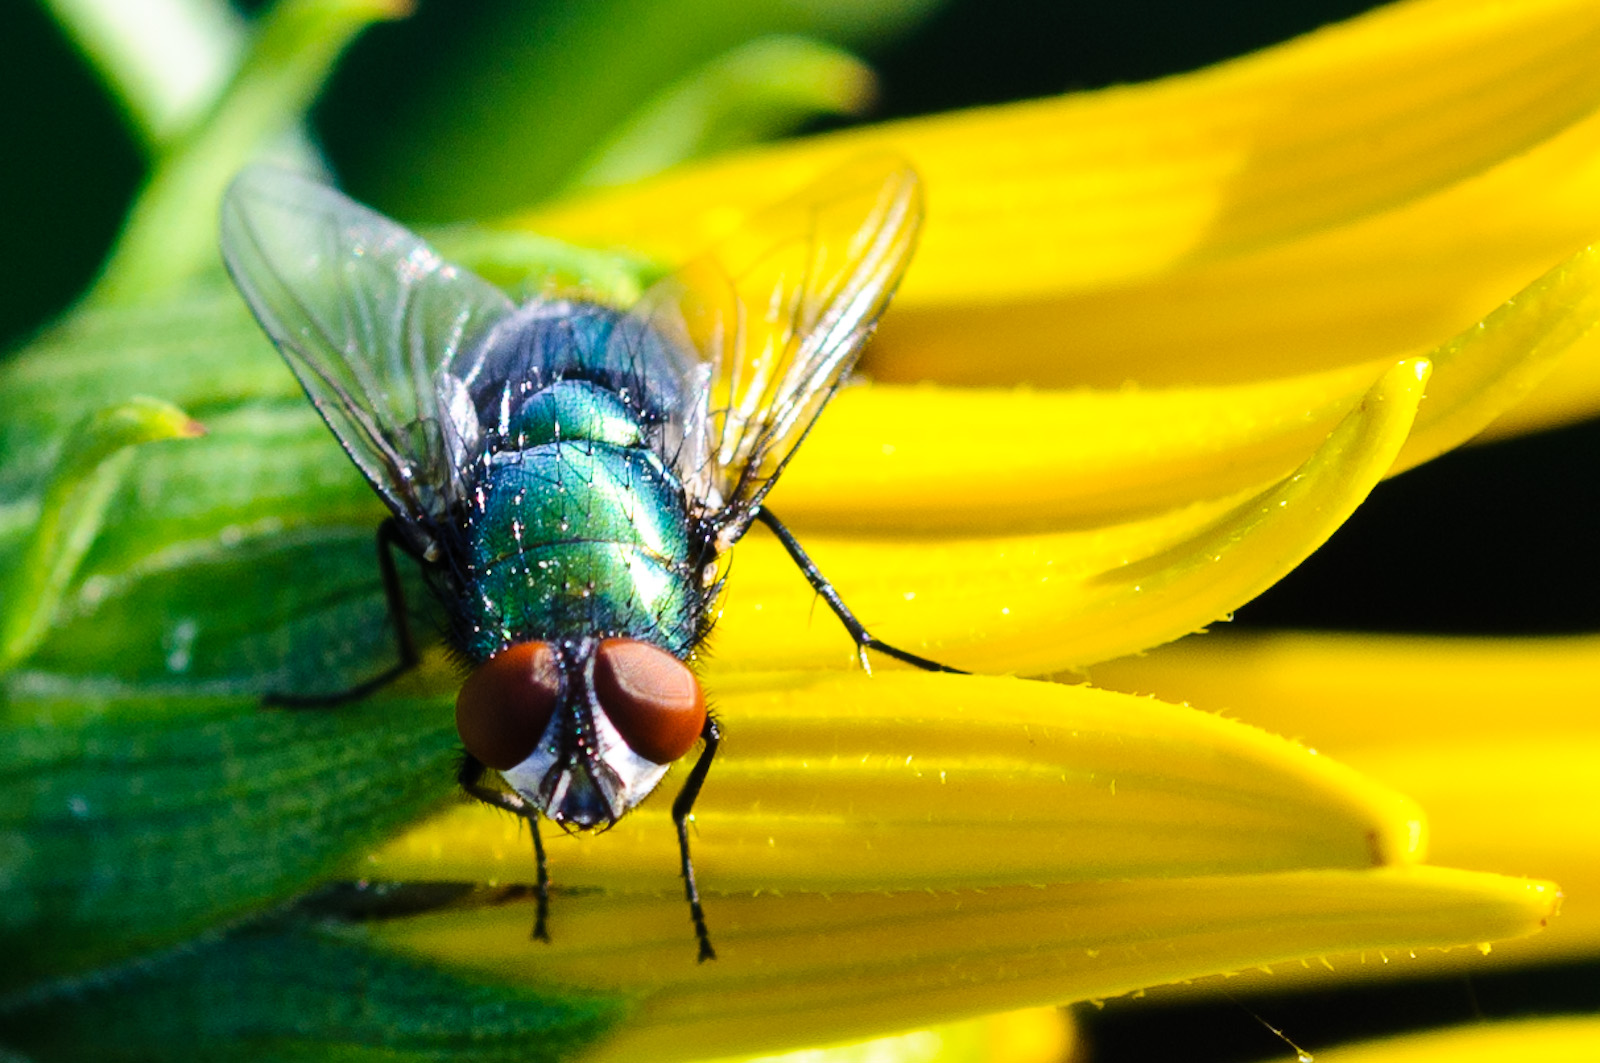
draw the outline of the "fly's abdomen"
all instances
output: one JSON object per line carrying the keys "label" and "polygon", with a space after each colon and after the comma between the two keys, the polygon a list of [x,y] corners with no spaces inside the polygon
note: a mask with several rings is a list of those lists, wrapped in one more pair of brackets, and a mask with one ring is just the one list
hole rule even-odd
{"label": "fly's abdomen", "polygon": [[682,488],[651,450],[579,438],[546,443],[493,455],[480,482],[467,527],[466,613],[471,627],[464,633],[467,653],[480,660],[515,642],[584,636],[625,637],[653,642],[680,656],[687,653],[697,629],[700,597],[698,566],[690,559],[691,537]]}

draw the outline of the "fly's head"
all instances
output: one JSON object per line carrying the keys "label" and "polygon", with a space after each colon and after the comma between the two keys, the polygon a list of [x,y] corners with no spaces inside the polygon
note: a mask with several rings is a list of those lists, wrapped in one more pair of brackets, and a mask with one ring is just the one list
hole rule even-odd
{"label": "fly's head", "polygon": [[469,753],[501,774],[507,784],[556,823],[572,830],[608,827],[651,792],[672,763],[691,749],[705,726],[707,713],[700,684],[684,663],[660,647],[640,640],[583,638],[550,642],[530,641],[509,646],[478,666],[461,688],[456,709],[458,732]]}

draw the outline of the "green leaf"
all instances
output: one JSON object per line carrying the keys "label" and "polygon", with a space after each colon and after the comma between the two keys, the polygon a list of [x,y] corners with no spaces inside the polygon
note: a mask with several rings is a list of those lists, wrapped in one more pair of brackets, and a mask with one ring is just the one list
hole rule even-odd
{"label": "green leaf", "polygon": [[109,502],[122,483],[134,455],[131,448],[151,441],[199,436],[204,430],[174,405],[146,397],[138,396],[85,417],[73,432],[74,446],[62,452],[19,565],[8,567],[6,593],[0,597],[0,674],[17,664],[35,648],[53,620],[67,586],[97,536]]}
{"label": "green leaf", "polygon": [[456,746],[445,676],[337,714],[263,710],[259,695],[268,690],[338,689],[395,653],[373,557],[373,531],[381,508],[232,294],[216,290],[167,304],[86,312],[0,368],[0,389],[17,398],[0,417],[0,482],[14,501],[0,525],[0,548],[9,562],[23,551],[31,517],[45,509],[54,470],[91,466],[75,411],[103,406],[133,381],[159,384],[207,421],[210,434],[178,446],[141,448],[118,489],[106,494],[94,543],[82,554],[26,664],[0,682],[0,946],[9,959],[0,979],[13,987],[141,954],[279,903],[317,883],[351,853],[449,797]]}
{"label": "green leaf", "polygon": [[[149,456],[107,514],[103,536],[86,559],[53,631],[32,657],[33,667],[68,674],[114,674],[127,681],[223,684],[235,692],[338,690],[391,662],[394,653],[376,565],[373,534],[384,510],[306,402],[248,406],[211,419],[212,434],[192,446]],[[429,600],[418,588],[413,601]]]}
{"label": "green leaf", "polygon": [[847,52],[804,37],[774,36],[748,42],[713,60],[662,92],[633,115],[591,154],[570,183],[571,189],[624,183],[650,176],[680,162],[782,136],[820,115],[858,115],[872,102],[876,89],[871,69]]}
{"label": "green leaf", "polygon": [[178,687],[32,672],[12,674],[0,688],[0,714],[6,737],[0,745],[0,948],[9,959],[0,972],[0,989],[14,990],[181,942],[221,923],[255,913],[314,885],[349,854],[450,797],[457,746],[450,712],[437,698],[393,696],[331,713],[263,710],[257,697],[208,696]]}
{"label": "green leaf", "polygon": [[625,1001],[593,994],[567,996],[471,980],[420,963],[383,955],[362,946],[359,929],[292,913],[78,984],[0,1002],[0,1026],[7,1041],[39,1060],[175,1063],[182,1061],[335,1060],[354,1063],[531,1063],[570,1058],[624,1016]]}
{"label": "green leaf", "polygon": [[0,498],[15,502],[40,497],[71,429],[86,412],[123,402],[135,391],[156,391],[201,421],[254,400],[297,398],[298,386],[231,287],[217,274],[212,283],[168,300],[137,305],[83,309],[0,365],[0,392],[7,400],[0,408]]}

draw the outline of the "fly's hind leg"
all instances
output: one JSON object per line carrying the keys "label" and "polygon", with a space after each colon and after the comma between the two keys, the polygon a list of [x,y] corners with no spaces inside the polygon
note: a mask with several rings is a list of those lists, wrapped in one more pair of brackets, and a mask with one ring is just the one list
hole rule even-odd
{"label": "fly's hind leg", "polygon": [[794,536],[770,510],[764,506],[756,511],[756,518],[773,532],[817,593],[821,596],[846,628],[856,645],[863,668],[870,673],[867,650],[871,649],[926,671],[960,674],[969,673],[897,648],[872,636],[844,602],[837,591],[821,572]]}
{"label": "fly's hind leg", "polygon": [[417,665],[420,660],[407,615],[404,593],[393,553],[396,548],[420,561],[402,535],[397,521],[391,516],[382,522],[377,533],[377,552],[389,616],[396,629],[397,663],[375,676],[344,690],[325,695],[303,695],[272,693],[263,697],[263,703],[270,707],[305,709],[333,708],[354,702],[387,685]]}
{"label": "fly's hind leg", "polygon": [[538,825],[538,811],[520,797],[485,785],[482,780],[487,768],[473,756],[466,754],[457,773],[457,781],[469,795],[485,803],[512,813],[525,820],[530,829],[536,860],[536,918],[530,937],[548,943],[549,880],[545,853]]}
{"label": "fly's hind leg", "polygon": [[721,733],[715,720],[708,715],[702,731],[703,748],[673,804],[672,815],[679,841],[682,873],[687,898],[698,944],[698,962],[715,959],[716,955],[711,943],[695,878],[689,850],[688,821],[720,743]]}

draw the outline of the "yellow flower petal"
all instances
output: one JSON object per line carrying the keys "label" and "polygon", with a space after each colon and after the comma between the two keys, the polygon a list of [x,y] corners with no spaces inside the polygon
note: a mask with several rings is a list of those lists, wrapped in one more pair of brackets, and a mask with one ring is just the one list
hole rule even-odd
{"label": "yellow flower petal", "polygon": [[[1044,528],[1157,510],[1263,485],[1288,473],[1358,401],[1379,368],[1365,365],[1317,374],[1210,388],[1062,392],[879,386],[847,389],[837,397],[779,484],[772,505],[795,528],[936,532]],[[1550,271],[1484,319],[1430,353],[1434,368],[1412,432],[1391,473],[1413,467],[1469,439],[1526,395],[1600,318],[1600,252],[1586,249]]]}
{"label": "yellow flower petal", "polygon": [[1360,400],[1381,369],[1366,365],[1320,374],[1212,388],[1049,391],[874,385],[845,388],[830,404],[772,494],[772,508],[797,531],[886,532],[1010,532],[1079,526],[1088,522],[1141,515],[1265,486],[1289,474]]}
{"label": "yellow flower petal", "polygon": [[1316,1054],[1317,1063],[1505,1063],[1516,1060],[1576,1060],[1600,1058],[1600,1018],[1570,1017],[1476,1024],[1319,1050]]}
{"label": "yellow flower petal", "polygon": [[1259,875],[998,887],[979,891],[714,896],[718,960],[696,965],[680,895],[589,892],[558,896],[550,946],[528,942],[532,903],[513,903],[397,919],[372,925],[370,941],[476,975],[635,998],[635,1011],[585,1058],[675,1060],[766,1050],[877,1033],[1023,1006],[1109,996],[1154,984],[1334,951],[1444,947],[1534,932],[1551,916],[1557,894],[1550,884],[1416,866],[1372,871],[1309,871]]}
{"label": "yellow flower petal", "polygon": [[[1572,344],[1589,333],[1600,318],[1600,251],[1585,249],[1544,275],[1486,318],[1481,324],[1452,339],[1436,355],[1436,365],[1448,366],[1450,371],[1435,374],[1428,391],[1428,414],[1419,413],[1417,426],[1392,471],[1399,472],[1428,460],[1470,439],[1534,388]],[[1510,356],[1513,351],[1525,352],[1521,359]]]}
{"label": "yellow flower petal", "polygon": [[[906,649],[973,671],[1041,674],[1108,659],[1182,636],[1226,615],[1283,576],[1337,528],[1391,465],[1408,432],[1426,382],[1427,362],[1410,360],[1391,368],[1299,471],[1263,494],[1198,505],[1142,521],[1103,529],[1003,538],[876,543],[866,539],[807,535],[805,547],[874,634]],[[825,609],[818,615],[812,592],[772,537],[754,532],[735,551],[722,622],[709,649],[719,668],[856,667],[852,645]]]}
{"label": "yellow flower petal", "polygon": [[1600,408],[1600,337],[1592,333],[1577,342],[1551,374],[1539,383],[1524,401],[1502,415],[1487,428],[1477,441],[1486,442],[1561,426],[1593,417]]}
{"label": "yellow flower petal", "polygon": [[1495,957],[1511,963],[1600,951],[1600,826],[1592,812],[1600,802],[1600,725],[1592,706],[1600,667],[1600,639],[1461,639],[1287,634],[1251,635],[1230,634],[1183,641],[1146,656],[1097,665],[1089,673],[1097,685],[1191,702],[1302,739],[1417,798],[1429,813],[1431,858],[1450,865],[1557,877],[1568,895],[1564,916],[1550,935],[1496,950]]}
{"label": "yellow flower petal", "polygon": [[[1145,699],[1015,679],[885,672],[875,676],[726,674],[707,681],[728,738],[696,807],[695,861],[700,882],[717,890],[943,888],[1125,877],[1213,874],[1315,867],[1359,868],[1421,859],[1422,815],[1410,802],[1301,747],[1231,721]],[[462,804],[420,825],[350,866],[353,876],[390,880],[527,882],[533,871],[531,847],[519,820],[483,806]],[[599,838],[553,838],[547,845],[553,881],[563,886],[673,891],[678,851],[668,808],[687,767],[680,761],[653,799]]]}
{"label": "yellow flower petal", "polygon": [[[1423,349],[1466,327],[1541,273],[1600,238],[1600,116],[1595,116],[1524,156],[1515,157],[1478,178],[1375,216],[1235,256],[1182,262],[1158,276],[1050,296],[915,307],[898,304],[868,354],[868,368],[878,380],[980,384],[1024,380],[1039,386],[1084,385],[1115,387],[1130,379],[1149,385],[1229,381],[1310,371]],[[1600,349],[1588,344],[1579,353],[1588,365]],[[1571,375],[1592,384],[1596,369]],[[1553,387],[1539,403],[1558,403]]]}
{"label": "yellow flower petal", "polygon": [[[1076,1059],[1081,1051],[1071,1013],[1064,1009],[1045,1007],[1019,1010],[831,1048],[808,1048],[777,1056],[737,1057],[745,1063],[1062,1063]],[[735,1063],[730,1059],[720,1063]]]}
{"label": "yellow flower petal", "polygon": [[1600,12],[1583,0],[1540,0],[1511,6],[1484,0],[1418,0],[1389,7],[1200,73],[1143,85],[891,124],[790,144],[681,171],[651,182],[546,210],[532,217],[534,227],[591,242],[622,244],[676,259],[732,226],[737,214],[851,155],[885,147],[907,154],[933,189],[923,247],[902,297],[907,305],[1009,299],[1151,274],[1182,258],[1264,243],[1354,217],[1478,171],[1580,118],[1600,103],[1600,71],[1591,60],[1600,39]]}

